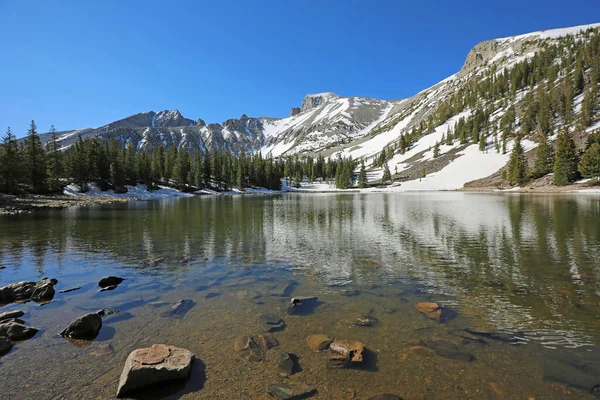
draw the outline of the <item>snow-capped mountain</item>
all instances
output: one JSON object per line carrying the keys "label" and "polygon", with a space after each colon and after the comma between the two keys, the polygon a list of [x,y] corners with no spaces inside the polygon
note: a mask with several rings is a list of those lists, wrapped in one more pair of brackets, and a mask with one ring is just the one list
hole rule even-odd
{"label": "snow-capped mountain", "polygon": [[[457,141],[451,145],[441,144],[439,150],[444,157],[434,159],[432,147],[452,130],[461,117],[466,118],[475,113],[475,107],[467,107],[458,112],[450,114],[444,122],[429,126],[440,105],[449,99],[462,96],[476,83],[510,70],[520,62],[531,58],[548,44],[568,35],[577,40],[586,40],[585,31],[600,28],[600,23],[582,26],[544,31],[486,41],[478,44],[468,53],[465,63],[457,73],[407,99],[391,101],[359,97],[342,97],[330,92],[307,95],[299,107],[294,107],[287,118],[252,118],[245,115],[219,124],[207,124],[201,119],[194,120],[183,117],[177,110],[139,113],[96,129],[83,129],[58,133],[62,148],[70,146],[78,136],[87,137],[95,136],[103,140],[114,138],[128,143],[133,142],[140,150],[150,150],[159,145],[185,147],[204,151],[226,148],[232,151],[260,152],[276,157],[301,154],[332,156],[341,155],[365,160],[368,167],[382,149],[396,144],[401,136],[416,129],[420,129],[425,133],[403,153],[396,152],[387,160],[391,171],[411,181],[426,170],[428,177],[404,184],[403,187],[457,189],[467,182],[492,175],[505,165],[510,155],[495,151],[491,131],[485,141],[485,151],[479,151],[478,144],[461,144]],[[509,98],[498,99],[493,103],[479,100],[476,106],[492,110],[488,120],[491,126],[497,126],[509,106],[514,106],[520,116],[520,100],[536,88],[529,88]],[[574,114],[580,113],[581,96],[574,101]],[[523,143],[526,150],[532,150],[536,144],[526,139]],[[382,172],[373,167],[371,176],[376,179]],[[41,139],[49,140],[46,133]],[[513,146],[509,140],[508,149]]]}

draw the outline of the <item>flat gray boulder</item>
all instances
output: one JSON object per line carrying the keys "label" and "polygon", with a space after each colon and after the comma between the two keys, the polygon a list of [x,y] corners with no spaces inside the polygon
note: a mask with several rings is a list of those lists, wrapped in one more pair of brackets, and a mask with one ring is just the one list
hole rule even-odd
{"label": "flat gray boulder", "polygon": [[132,351],[128,357],[121,375],[117,392],[117,397],[122,397],[132,392],[163,382],[186,379],[189,377],[192,365],[195,355],[186,349],[176,347],[163,344],[156,344],[151,347],[139,349]]}

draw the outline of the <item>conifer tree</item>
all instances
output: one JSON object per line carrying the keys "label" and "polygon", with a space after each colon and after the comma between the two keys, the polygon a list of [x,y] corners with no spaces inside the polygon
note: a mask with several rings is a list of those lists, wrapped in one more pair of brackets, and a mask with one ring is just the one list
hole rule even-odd
{"label": "conifer tree", "polygon": [[440,143],[438,142],[436,142],[434,146],[433,153],[433,157],[435,158],[439,157],[440,153]]}
{"label": "conifer tree", "polygon": [[366,188],[368,183],[367,180],[366,168],[365,167],[364,160],[362,160],[361,165],[360,171],[358,177],[358,183],[360,188]]}
{"label": "conifer tree", "polygon": [[382,183],[390,182],[392,179],[391,174],[387,163],[388,162],[384,163],[383,170]]}
{"label": "conifer tree", "polygon": [[540,131],[540,135],[539,142],[538,146],[536,150],[536,155],[534,163],[534,167],[532,177],[537,178],[544,176],[552,171],[554,162],[554,151],[553,147],[550,143],[546,135],[543,131]]}
{"label": "conifer tree", "polygon": [[204,165],[203,160],[202,153],[199,149],[195,154],[194,161],[194,184],[199,190],[204,187],[203,177],[204,179]]}
{"label": "conifer tree", "polygon": [[592,143],[590,147],[586,150],[582,156],[579,164],[578,169],[582,176],[586,178],[596,178],[600,182],[600,143]]}
{"label": "conifer tree", "polygon": [[479,150],[483,152],[486,148],[486,140],[484,132],[483,134],[482,132],[479,138]]}
{"label": "conifer tree", "polygon": [[56,191],[60,189],[60,178],[64,175],[63,166],[63,155],[58,146],[57,132],[53,124],[50,128],[51,140],[46,144],[48,164],[48,186],[51,191]]}
{"label": "conifer tree", "polygon": [[3,139],[3,148],[0,154],[1,163],[0,178],[2,181],[1,191],[13,194],[17,193],[18,189],[18,185],[22,176],[22,163],[16,138],[9,127]]}
{"label": "conifer tree", "polygon": [[34,121],[32,119],[25,143],[25,159],[27,174],[27,181],[31,186],[33,192],[38,193],[46,191],[46,187],[47,173],[45,155],[39,136],[37,132],[37,127]]}
{"label": "conifer tree", "polygon": [[554,167],[553,166],[554,175],[553,179],[555,185],[566,185],[576,180],[578,172],[578,156],[575,144],[572,136],[567,127],[565,128],[562,133],[559,134],[556,143],[556,149]]}
{"label": "conifer tree", "polygon": [[509,161],[508,172],[508,180],[510,185],[520,185],[526,182],[527,178],[527,161],[525,157],[523,147],[522,148],[520,137],[516,137]]}
{"label": "conifer tree", "polygon": [[173,177],[177,183],[181,191],[184,191],[189,183],[188,178],[191,168],[190,154],[189,154],[188,150],[183,147],[179,150],[178,154],[174,169],[174,175]]}

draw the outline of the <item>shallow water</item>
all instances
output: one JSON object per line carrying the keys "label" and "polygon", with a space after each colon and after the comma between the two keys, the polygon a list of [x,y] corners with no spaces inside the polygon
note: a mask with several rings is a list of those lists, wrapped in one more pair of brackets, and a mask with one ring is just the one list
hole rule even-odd
{"label": "shallow water", "polygon": [[[26,324],[42,329],[34,338],[20,343],[0,361],[0,398],[113,398],[124,361],[131,350],[162,342],[189,349],[198,356],[190,381],[184,386],[167,387],[155,397],[223,399],[267,399],[266,386],[280,379],[276,359],[278,349],[296,354],[302,370],[289,378],[316,386],[318,399],[359,399],[382,393],[397,393],[406,399],[487,398],[578,399],[592,397],[591,388],[573,381],[557,382],[544,375],[548,357],[587,362],[580,376],[595,376],[600,332],[600,197],[592,195],[505,195],[456,193],[292,194],[269,196],[222,196],[129,203],[37,212],[28,215],[0,216],[0,266],[0,286],[23,280],[37,280],[45,276],[58,278],[57,291],[81,285],[81,290],[58,294],[50,304],[12,304],[0,308],[0,312],[16,308],[26,311]],[[326,353],[312,353],[304,339],[311,333],[324,333],[333,338],[361,340],[369,351],[362,367],[342,370],[327,368]],[[269,351],[266,362],[247,361],[234,353],[233,340],[238,335],[260,335],[259,313],[275,312],[284,318],[287,328],[274,334],[281,346]],[[100,335],[92,342],[69,342],[56,334],[76,317],[101,308],[115,308],[121,312],[105,318]],[[465,342],[456,334],[466,327],[516,333],[517,344],[486,339],[487,343]],[[437,301],[457,311],[458,317],[441,325],[414,310],[416,302]],[[288,297],[274,296],[292,281],[286,295],[319,297],[319,305],[307,315],[286,315]],[[470,362],[444,358],[422,344],[435,339],[448,340],[476,357]],[[98,293],[97,280],[110,274],[128,278],[115,291]],[[182,316],[161,316],[179,299],[192,299],[196,304]],[[373,327],[357,327],[351,323],[363,314],[379,321]],[[355,296],[343,296],[349,288],[357,291]],[[101,351],[109,343],[115,351]]]}

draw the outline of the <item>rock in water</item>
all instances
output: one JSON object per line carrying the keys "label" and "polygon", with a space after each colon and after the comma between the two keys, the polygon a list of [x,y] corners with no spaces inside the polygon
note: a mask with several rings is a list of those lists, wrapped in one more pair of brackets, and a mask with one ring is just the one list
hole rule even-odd
{"label": "rock in water", "polygon": [[60,334],[62,336],[77,339],[84,339],[93,340],[98,334],[102,326],[102,320],[100,312],[89,313],[77,319],[69,324]]}
{"label": "rock in water", "polygon": [[498,331],[489,331],[467,328],[463,329],[469,333],[473,335],[481,336],[492,339],[508,343],[517,343],[521,341],[518,336],[522,337],[525,333],[521,331],[517,332],[514,334]]}
{"label": "rock in water", "polygon": [[295,365],[294,361],[291,357],[289,353],[283,352],[278,352],[278,366],[280,373],[283,377],[287,377],[292,375]]}
{"label": "rock in water", "polygon": [[52,300],[55,293],[54,286],[59,282],[55,279],[51,279],[45,278],[38,282],[17,282],[0,288],[0,303],[10,303],[16,301],[24,301],[33,300],[37,302],[44,302]]}
{"label": "rock in water", "polygon": [[435,351],[439,355],[443,357],[460,361],[472,361],[476,358],[470,353],[460,350],[456,345],[451,342],[444,340],[431,340],[423,341],[422,339],[421,344]]}
{"label": "rock in water", "polygon": [[180,380],[188,378],[195,355],[186,349],[176,347],[162,344],[156,344],[151,347],[134,350],[128,357],[121,375],[117,392],[117,397],[121,397],[132,392],[158,383],[175,380]]}
{"label": "rock in water", "polygon": [[306,340],[308,345],[312,351],[317,352],[325,350],[328,348],[332,341],[333,340],[325,335],[321,334],[314,334],[308,336]]}
{"label": "rock in water", "polygon": [[6,354],[11,350],[13,346],[12,342],[8,337],[0,336],[0,357]]}
{"label": "rock in water", "polygon": [[0,314],[0,322],[6,320],[23,317],[22,316],[26,313],[25,312],[18,310],[14,310],[12,311],[8,311],[1,313]]}
{"label": "rock in water", "polygon": [[114,276],[110,276],[101,279],[98,284],[101,288],[106,288],[111,286],[115,286],[115,287],[125,280],[126,279]]}
{"label": "rock in water", "polygon": [[252,336],[242,336],[236,338],[234,342],[234,350],[243,357],[251,361],[261,361],[265,359],[266,355],[266,343],[257,343]]}
{"label": "rock in water", "polygon": [[289,304],[287,310],[288,315],[297,315],[308,314],[312,312],[318,303],[318,297],[314,296],[315,297],[295,297],[291,299]]}
{"label": "rock in water", "polygon": [[377,318],[366,315],[361,315],[353,321],[352,320],[352,325],[362,327],[372,327],[378,324],[379,320]]}
{"label": "rock in water", "polygon": [[0,335],[8,338],[12,340],[23,340],[28,339],[34,336],[38,331],[38,329],[26,326],[18,322],[10,321],[5,321],[4,323],[0,323]]}
{"label": "rock in water", "polygon": [[263,328],[266,332],[271,332],[280,330],[285,328],[285,323],[282,318],[275,314],[269,313],[259,315],[258,320],[259,323]]}
{"label": "rock in water", "polygon": [[261,334],[256,338],[256,342],[261,346],[267,349],[273,348],[279,346],[279,342],[273,335],[269,334]]}
{"label": "rock in water", "polygon": [[164,317],[183,318],[188,311],[195,306],[195,301],[188,299],[182,299],[173,305],[171,309],[161,314]]}
{"label": "rock in water", "polygon": [[415,309],[426,316],[430,319],[434,320],[441,323],[445,322],[456,317],[457,313],[453,310],[441,304],[433,302],[423,302],[415,305]]}
{"label": "rock in water", "polygon": [[399,396],[394,394],[382,394],[374,396],[368,398],[367,400],[402,400],[402,397]]}
{"label": "rock in water", "polygon": [[64,294],[62,293],[67,293],[81,289],[81,287],[73,287],[75,288],[64,289],[59,291],[58,293]]}
{"label": "rock in water", "polygon": [[352,340],[335,340],[330,344],[328,352],[329,364],[333,367],[344,368],[354,364],[362,363],[363,361],[364,344],[360,342]]}
{"label": "rock in water", "polygon": [[313,396],[316,392],[315,388],[306,384],[298,382],[287,382],[283,381],[269,386],[266,391],[274,397],[280,400],[298,400],[307,398]]}

